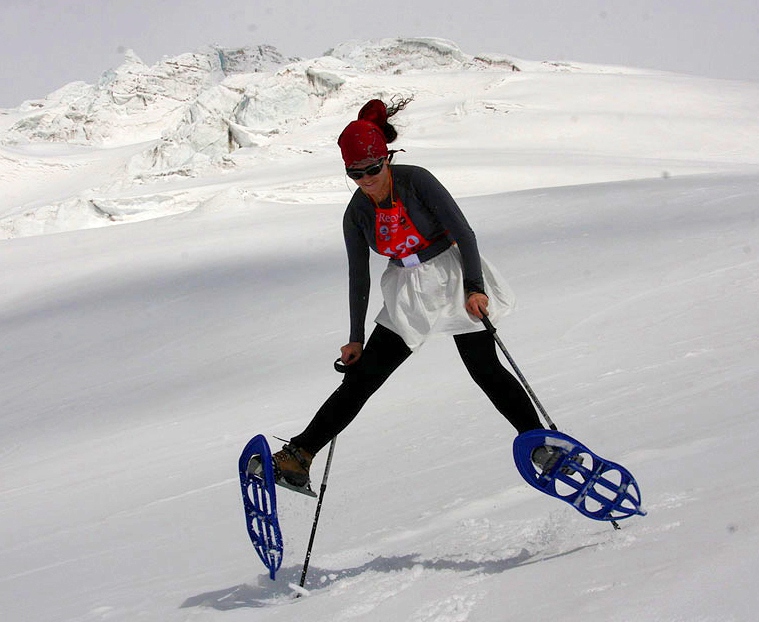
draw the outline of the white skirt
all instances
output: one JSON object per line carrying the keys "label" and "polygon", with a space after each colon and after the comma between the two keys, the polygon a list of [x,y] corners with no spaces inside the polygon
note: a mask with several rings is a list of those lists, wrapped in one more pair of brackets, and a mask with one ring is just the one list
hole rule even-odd
{"label": "white skirt", "polygon": [[[413,267],[402,267],[389,263],[381,279],[384,306],[374,321],[399,335],[412,351],[420,347],[430,335],[451,335],[468,333],[485,330],[481,320],[469,314],[465,308],[464,280],[460,250],[454,245],[432,259]],[[515,296],[503,277],[487,260],[481,258],[484,287],[489,300],[488,307],[488,318],[494,323],[514,309]]]}

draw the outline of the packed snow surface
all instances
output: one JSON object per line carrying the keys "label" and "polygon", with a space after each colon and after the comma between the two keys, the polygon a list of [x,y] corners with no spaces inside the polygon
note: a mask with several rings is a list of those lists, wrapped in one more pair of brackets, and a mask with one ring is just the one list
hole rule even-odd
{"label": "packed snow surface", "polygon": [[[325,620],[444,622],[563,620],[728,622],[754,620],[758,609],[759,473],[759,85],[632,69],[472,55],[436,38],[345,42],[316,60],[287,58],[268,46],[237,50],[211,47],[147,66],[132,52],[97,84],[72,83],[46,98],[0,112],[0,379],[0,612],[13,622]],[[648,516],[624,520],[620,531],[583,517],[567,505],[540,494],[519,478],[510,455],[514,432],[467,377],[451,339],[431,340],[391,378],[338,440],[304,597],[294,599],[314,512],[314,500],[282,490],[278,500],[286,547],[284,565],[273,583],[248,541],[236,473],[239,451],[257,433],[286,438],[300,431],[340,379],[331,366],[347,336],[347,284],[341,216],[354,186],[343,174],[335,137],[368,98],[415,97],[397,118],[399,162],[427,166],[453,192],[477,234],[482,253],[506,275],[518,298],[518,309],[499,325],[499,334],[558,426],[637,475]],[[318,487],[326,455],[319,454],[312,470]],[[385,262],[373,258],[375,284]]]}

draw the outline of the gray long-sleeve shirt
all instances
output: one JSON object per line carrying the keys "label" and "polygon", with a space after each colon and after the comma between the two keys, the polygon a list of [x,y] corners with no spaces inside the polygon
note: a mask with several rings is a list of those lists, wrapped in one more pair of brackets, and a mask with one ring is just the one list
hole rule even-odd
{"label": "gray long-sleeve shirt", "polygon": [[[405,165],[392,165],[391,170],[394,195],[402,201],[408,216],[422,235],[428,240],[441,240],[434,244],[436,255],[454,242],[458,245],[462,258],[462,266],[465,286],[468,292],[484,292],[480,258],[475,235],[454,199],[441,183],[428,171],[421,167]],[[379,253],[375,230],[375,206],[371,199],[357,188],[344,214],[343,227],[349,265],[350,342],[363,342],[365,337],[365,323],[370,287],[369,248]],[[378,205],[380,209],[391,209],[391,201],[390,196]]]}

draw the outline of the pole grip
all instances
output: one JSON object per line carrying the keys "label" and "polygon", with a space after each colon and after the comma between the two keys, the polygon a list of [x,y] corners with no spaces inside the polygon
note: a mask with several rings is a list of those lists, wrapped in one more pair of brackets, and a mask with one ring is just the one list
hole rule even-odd
{"label": "pole grip", "polygon": [[487,331],[491,333],[491,334],[495,334],[496,330],[494,326],[490,320],[489,319],[487,315],[483,315],[482,320],[481,320]]}

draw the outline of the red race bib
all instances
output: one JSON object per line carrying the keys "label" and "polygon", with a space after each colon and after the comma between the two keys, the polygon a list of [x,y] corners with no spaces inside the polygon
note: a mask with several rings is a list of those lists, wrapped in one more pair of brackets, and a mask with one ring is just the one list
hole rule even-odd
{"label": "red race bib", "polygon": [[375,231],[377,246],[379,253],[394,259],[403,260],[409,258],[403,265],[415,265],[419,263],[418,259],[412,258],[418,252],[430,246],[431,242],[422,235],[408,216],[405,207],[400,199],[393,199],[391,209],[381,209],[375,205]]}

